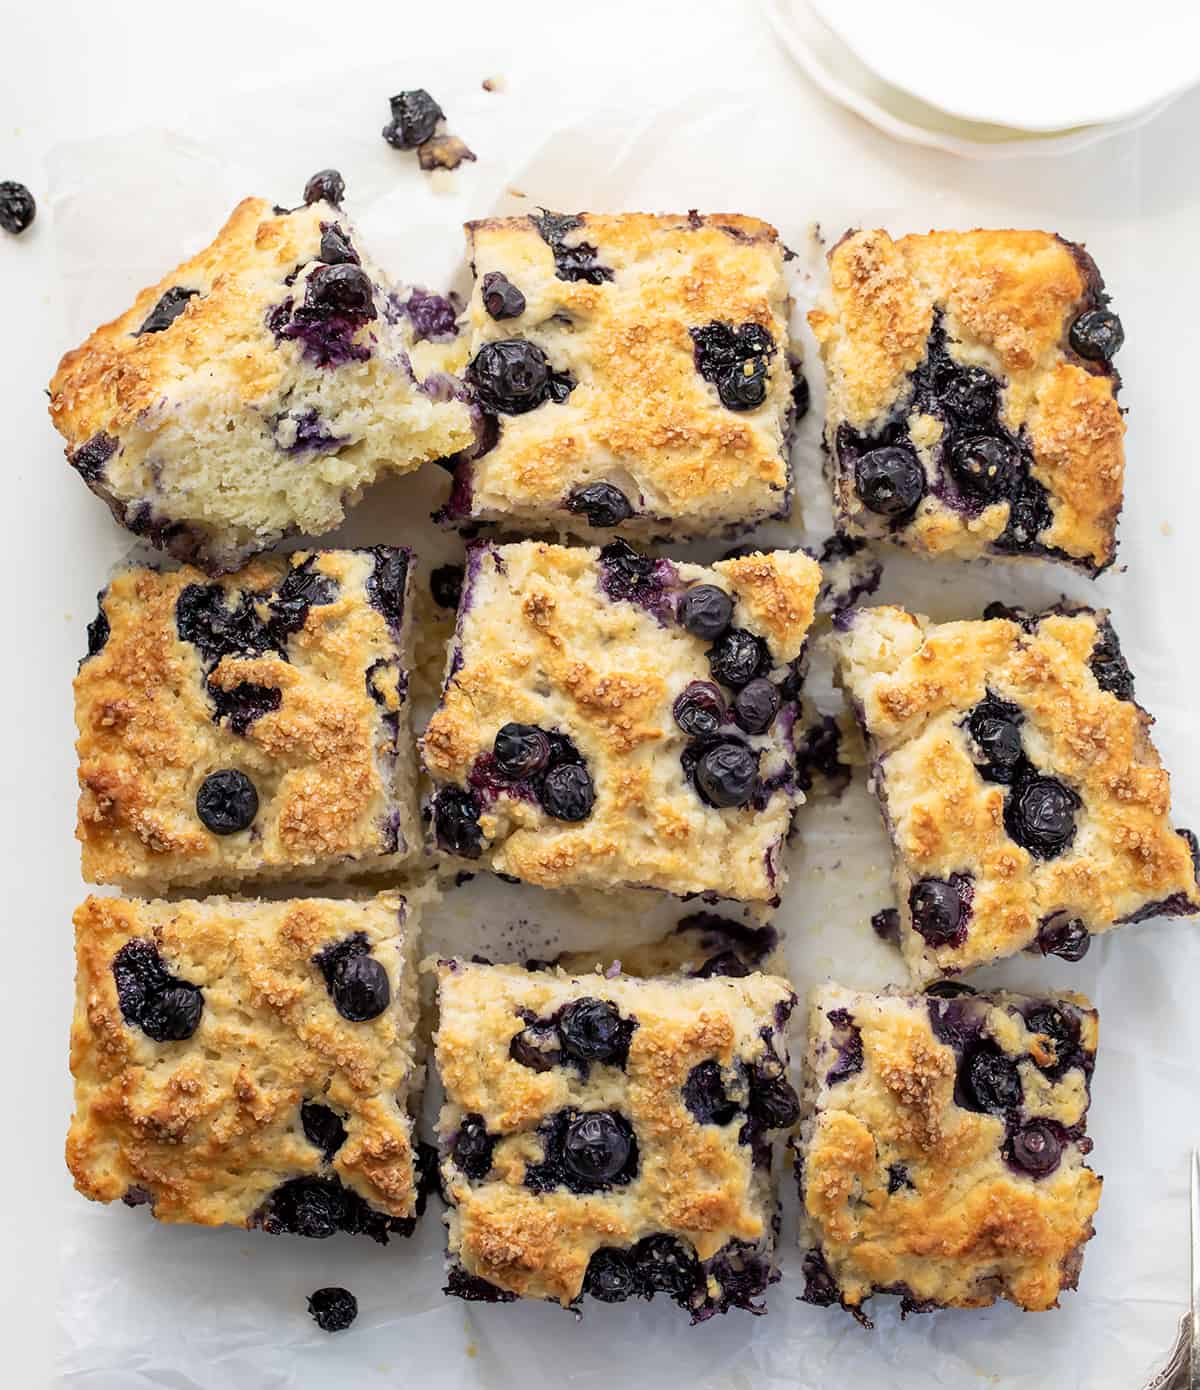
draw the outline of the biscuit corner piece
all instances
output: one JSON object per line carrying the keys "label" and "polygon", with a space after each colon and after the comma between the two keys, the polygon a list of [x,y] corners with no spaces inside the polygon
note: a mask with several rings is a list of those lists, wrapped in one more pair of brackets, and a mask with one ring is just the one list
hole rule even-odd
{"label": "biscuit corner piece", "polygon": [[558,214],[544,211],[531,216],[470,222],[466,230],[476,283],[469,307],[471,361],[466,375],[494,426],[493,440],[473,458],[459,463],[454,491],[442,518],[458,522],[494,521],[533,531],[570,533],[595,541],[618,535],[646,539],[725,533],[788,514],[791,503],[790,437],[796,404],[788,330],[790,302],[783,268],[786,253],[773,226],[752,218],[732,215]]}
{"label": "biscuit corner piece", "polygon": [[211,245],[139,295],[130,309],[64,356],[50,385],[50,415],[66,442],[67,457],[88,487],[107,503],[118,523],[183,561],[226,572],[289,534],[321,534],[337,526],[363,489],[385,471],[403,472],[475,445],[475,429],[464,389],[445,374],[425,369],[423,339],[428,332],[455,334],[454,311],[431,328],[427,296],[416,290],[396,291],[367,257],[343,209],[323,201],[289,211],[252,197],[240,203]]}
{"label": "biscuit corner piece", "polygon": [[820,567],[802,551],[756,553],[702,566],[645,556],[620,540],[599,550],[530,542],[472,547],[441,702],[422,738],[424,764],[434,783],[433,830],[438,848],[545,888],[649,887],[683,896],[702,892],[763,905],[777,900],[787,873],[781,858],[794,807],[804,799],[797,781],[792,736]]}
{"label": "biscuit corner piece", "polygon": [[852,536],[886,539],[929,557],[1038,557],[1063,561],[1094,575],[1112,564],[1123,497],[1125,425],[1115,397],[1121,381],[1111,361],[1125,338],[1095,263],[1082,247],[1046,232],[1009,230],[942,231],[893,239],[881,229],[848,231],[829,253],[831,287],[827,304],[809,314],[829,378],[826,448],[839,530]]}
{"label": "biscuit corner piece", "polygon": [[417,945],[420,913],[435,893],[425,885],[364,900],[163,902],[91,897],[76,911],[77,1001],[70,1041],[76,1106],[67,1143],[67,1162],[79,1191],[92,1200],[149,1206],[160,1221],[245,1227],[322,1238],[344,1230],[385,1242],[390,1234],[410,1235],[425,1200],[413,1121],[424,1077],[417,1027]]}
{"label": "biscuit corner piece", "polygon": [[572,1308],[586,1295],[610,1303],[665,1294],[699,1322],[735,1306],[763,1313],[762,1294],[779,1278],[774,1259],[777,1205],[771,1177],[771,1136],[795,1123],[800,1105],[787,1076],[786,1023],[796,998],[785,979],[750,972],[737,978],[635,978],[445,960],[437,962],[440,1010],[434,1049],[447,1096],[438,1124],[448,1235],[448,1294],[489,1303],[539,1297]]}
{"label": "biscuit corner piece", "polygon": [[981,620],[935,623],[896,607],[860,609],[842,616],[834,648],[838,673],[866,736],[874,786],[891,839],[901,947],[914,980],[959,972],[1026,949],[1078,961],[1087,950],[1093,934],[1155,916],[1200,913],[1196,836],[1171,824],[1169,778],[1148,735],[1152,719],[1134,700],[1134,681],[1106,611],[1064,607],[1036,614],[992,604]]}
{"label": "biscuit corner piece", "polygon": [[1085,1126],[1097,1039],[1097,1012],[1080,994],[1058,993],[1032,998],[1006,993],[976,994],[964,986],[933,986],[928,994],[857,992],[831,983],[812,992],[797,1153],[806,1302],[824,1306],[840,1304],[869,1326],[863,1304],[877,1292],[900,1296],[902,1313],[987,1306],[1002,1298],[1032,1312],[1054,1308],[1062,1290],[1075,1289],[1103,1182],[1083,1161],[1093,1148]]}
{"label": "biscuit corner piece", "polygon": [[320,875],[339,879],[398,867],[422,849],[408,693],[411,617],[409,551],[378,546],[372,550],[308,552],[258,558],[238,574],[213,581],[191,568],[167,573],[137,567],[119,571],[104,592],[75,684],[79,789],[78,833],[84,878],[151,896],[182,885],[229,885]]}

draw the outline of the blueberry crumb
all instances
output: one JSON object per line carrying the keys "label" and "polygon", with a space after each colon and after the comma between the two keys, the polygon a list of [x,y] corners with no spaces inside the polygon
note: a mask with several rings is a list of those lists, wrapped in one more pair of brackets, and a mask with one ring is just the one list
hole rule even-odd
{"label": "blueberry crumb", "polygon": [[356,1319],[358,1312],[357,1298],[348,1290],[337,1286],[329,1286],[317,1290],[309,1296],[307,1301],[309,1313],[321,1330],[330,1333],[347,1330]]}

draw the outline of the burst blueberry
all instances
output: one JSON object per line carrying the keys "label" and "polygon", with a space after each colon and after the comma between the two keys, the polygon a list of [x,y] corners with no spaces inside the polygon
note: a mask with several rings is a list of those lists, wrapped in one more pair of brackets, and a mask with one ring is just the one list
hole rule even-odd
{"label": "burst blueberry", "polygon": [[631,1255],[633,1266],[641,1283],[651,1290],[665,1293],[679,1301],[685,1301],[697,1291],[703,1280],[703,1272],[694,1252],[683,1246],[675,1237],[660,1233],[643,1238],[633,1248]]}
{"label": "burst blueberry", "polygon": [[1086,924],[1080,919],[1067,919],[1060,913],[1041,923],[1036,940],[1037,949],[1044,955],[1050,954],[1071,962],[1082,960],[1090,948],[1091,936]]}
{"label": "burst blueberry", "polygon": [[199,294],[198,290],[175,286],[165,291],[140,326],[134,333],[135,337],[162,332],[169,328],[184,311],[191,299]]}
{"label": "burst blueberry", "polygon": [[492,746],[496,769],[504,776],[513,780],[519,780],[535,775],[548,765],[551,751],[550,742],[545,732],[536,726],[510,722],[503,725],[496,735]]}
{"label": "burst blueberry", "polygon": [[447,609],[456,609],[460,601],[465,574],[464,565],[448,564],[436,567],[431,573],[430,580],[431,595],[438,606]]}
{"label": "burst blueberry", "polygon": [[304,306],[306,310],[321,316],[340,315],[355,321],[364,321],[376,318],[374,302],[374,286],[369,276],[361,267],[352,263],[320,265],[310,275],[306,284]]}
{"label": "burst blueberry", "polygon": [[687,1109],[698,1124],[726,1125],[739,1114],[739,1105],[727,1095],[720,1063],[710,1059],[699,1063],[691,1069],[682,1088],[682,1098]]}
{"label": "burst blueberry", "polygon": [[451,1151],[455,1164],[468,1178],[478,1181],[483,1180],[491,1169],[497,1136],[489,1134],[483,1116],[477,1113],[468,1113],[463,1116],[451,1145]]}
{"label": "burst blueberry", "polygon": [[603,1302],[616,1303],[638,1295],[642,1292],[638,1276],[629,1254],[613,1247],[601,1247],[592,1254],[585,1275],[583,1286],[584,1293]]}
{"label": "burst blueberry", "polygon": [[956,419],[964,425],[977,425],[983,423],[996,413],[998,401],[998,382],[985,369],[975,366],[965,366],[959,368],[940,388],[941,400]]}
{"label": "burst blueberry", "polygon": [[333,1333],[348,1329],[356,1319],[358,1312],[357,1298],[348,1290],[338,1286],[326,1286],[315,1291],[307,1299],[308,1311],[319,1328],[323,1331]]}
{"label": "burst blueberry", "polygon": [[978,1043],[966,1052],[959,1066],[956,1090],[956,1101],[964,1108],[981,1113],[1001,1114],[1013,1111],[1020,1106],[1023,1096],[1023,1088],[1016,1062],[991,1041],[986,1040]]}
{"label": "burst blueberry", "polygon": [[526,299],[522,291],[509,280],[502,272],[494,271],[485,274],[481,283],[481,297],[485,308],[491,318],[498,321],[519,317],[526,309]]}
{"label": "burst blueberry", "polygon": [[306,1100],[301,1106],[301,1123],[306,1139],[321,1151],[325,1162],[329,1163],[345,1141],[347,1136],[344,1123],[339,1115],[325,1104]]}
{"label": "burst blueberry", "polygon": [[317,172],[307,180],[304,190],[304,202],[306,206],[322,201],[326,202],[336,207],[341,205],[346,191],[344,178],[338,170],[333,168],[326,168]]}
{"label": "burst blueberry", "polygon": [[414,89],[402,92],[390,98],[392,120],[382,131],[383,138],[396,149],[407,150],[415,149],[431,138],[435,131],[438,121],[444,118],[444,112],[425,89]]}
{"label": "burst blueberry", "polygon": [[1020,466],[1020,457],[1016,448],[1007,439],[992,435],[977,435],[957,440],[950,449],[950,472],[960,489],[968,496],[980,502],[988,503],[1008,494]]}

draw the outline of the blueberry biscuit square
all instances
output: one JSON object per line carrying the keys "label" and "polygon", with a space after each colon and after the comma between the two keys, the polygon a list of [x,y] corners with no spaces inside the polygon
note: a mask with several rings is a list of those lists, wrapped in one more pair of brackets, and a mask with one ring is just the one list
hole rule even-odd
{"label": "blueberry biscuit square", "polygon": [[1097,1037],[1097,1013],[1081,995],[1068,993],[1029,998],[1007,993],[976,995],[961,985],[949,993],[861,993],[832,984],[813,991],[797,1151],[806,1301],[820,1305],[840,1304],[867,1323],[862,1304],[876,1293],[900,1295],[903,1314],[947,1307],[983,1307],[1003,1298],[1031,1311],[1055,1308],[1060,1292],[1076,1287],[1103,1181],[1083,1161],[1093,1146],[1085,1129]]}
{"label": "blueberry biscuit square", "polygon": [[704,892],[760,904],[777,899],[785,877],[780,853],[798,800],[791,739],[805,642],[820,581],[819,566],[802,552],[756,553],[705,567],[641,555],[621,540],[598,550],[533,542],[472,546],[441,703],[422,737],[425,767],[436,784],[432,824],[438,847],[545,888],[653,887],[682,895]]}
{"label": "blueberry biscuit square", "polygon": [[78,828],[85,880],[159,893],[171,886],[276,879],[289,875],[334,877],[393,868],[421,846],[407,693],[410,648],[409,553],[379,546],[373,550],[312,552],[258,558],[237,575],[211,581],[192,568],[166,574],[137,567],[119,572],[102,595],[75,685],[80,789]]}
{"label": "blueberry biscuit square", "polygon": [[575,1306],[585,1294],[609,1303],[664,1293],[699,1321],[735,1306],[762,1313],[761,1295],[778,1277],[774,1262],[777,1204],[771,1177],[771,1132],[792,1126],[799,1112],[797,1096],[787,1077],[786,1022],[796,999],[785,979],[755,973],[739,978],[614,978],[455,961],[438,962],[440,1013],[434,1049],[447,1096],[438,1124],[448,1229],[449,1293],[486,1302],[536,1297]]}
{"label": "blueberry biscuit square", "polygon": [[784,250],[773,226],[742,216],[542,214],[474,222],[466,228],[476,282],[469,307],[471,360],[466,375],[495,428],[494,441],[475,458],[461,462],[445,517],[581,535],[593,540],[616,534],[639,537],[705,535],[787,514],[790,506],[789,440],[793,410],[793,376],[788,343],[789,296],[783,273]]}
{"label": "blueberry biscuit square", "polygon": [[843,617],[835,648],[840,678],[866,735],[874,785],[892,841],[900,944],[915,979],[967,969],[1026,948],[1078,960],[1088,948],[1091,934],[1156,915],[1200,912],[1195,837],[1171,826],[1169,779],[1149,738],[1150,717],[1133,699],[1133,679],[1106,613],[1083,608],[1031,614],[994,605],[983,620],[936,624],[893,607],[854,610]]}
{"label": "blueberry biscuit square", "polygon": [[422,886],[360,901],[148,901],[90,897],[76,912],[77,1000],[70,1044],[76,1106],[67,1143],[67,1160],[78,1190],[93,1201],[147,1204],[161,1221],[236,1226],[322,1237],[346,1230],[385,1242],[391,1233],[410,1235],[425,1198],[412,1118],[419,1104],[424,1069],[416,1025],[418,920],[433,890]]}
{"label": "blueberry biscuit square", "polygon": [[256,198],[240,203],[211,245],[139,295],[130,309],[64,356],[51,384],[51,417],[66,441],[68,460],[121,524],[173,555],[211,570],[230,570],[289,533],[316,535],[335,528],[363,488],[387,471],[403,472],[470,446],[476,437],[470,409],[416,350],[430,331],[454,331],[454,316],[432,328],[420,292],[394,289],[366,254],[342,208],[321,200],[288,212]]}
{"label": "blueberry biscuit square", "polygon": [[883,231],[851,231],[830,252],[831,293],[828,305],[808,315],[828,372],[827,456],[839,529],[853,536],[887,539],[929,557],[1030,556],[1060,559],[1095,575],[1113,562],[1123,491],[1123,418],[1114,398],[1121,382],[1111,363],[1124,338],[1095,264],[1082,247],[1040,231],[978,230],[909,236],[894,241]]}

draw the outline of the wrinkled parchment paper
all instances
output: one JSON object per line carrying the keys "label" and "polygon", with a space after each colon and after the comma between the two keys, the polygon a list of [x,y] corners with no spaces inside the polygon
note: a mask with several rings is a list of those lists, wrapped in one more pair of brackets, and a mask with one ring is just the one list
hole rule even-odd
{"label": "wrinkled parchment paper", "polygon": [[[1200,823],[1200,751],[1192,721],[1200,664],[1192,638],[1197,514],[1193,438],[1172,431],[1186,417],[1183,304],[1160,285],[1187,258],[1171,237],[1172,191],[1144,185],[1143,131],[1065,159],[978,166],[891,143],[814,95],[763,26],[730,5],[714,26],[711,72],[676,71],[669,50],[631,45],[627,72],[590,67],[585,43],[564,64],[525,32],[510,54],[464,49],[361,71],[277,74],[178,124],[59,148],[51,164],[66,347],[127,305],[133,292],[206,241],[238,199],[251,192],[293,204],[312,170],[335,163],[348,178],[348,205],[374,255],[400,279],[438,289],[467,283],[458,224],[465,218],[532,208],[745,211],[773,220],[792,249],[797,334],[821,281],[822,245],[850,225],[885,225],[894,232],[976,224],[1043,226],[1088,242],[1105,272],[1127,327],[1130,475],[1120,571],[1094,584],[1049,568],[935,567],[889,559],[881,595],[942,617],[975,616],[992,597],[1038,605],[1067,593],[1110,604],[1174,778],[1177,822]],[[1091,1129],[1105,1191],[1079,1289],[1054,1314],[1026,1315],[1006,1305],[975,1313],[941,1312],[900,1322],[893,1298],[875,1300],[873,1333],[838,1312],[801,1305],[791,1178],[784,1164],[783,1276],[761,1320],[736,1312],[694,1329],[672,1304],[588,1306],[582,1321],[550,1305],[479,1307],[442,1297],[442,1231],[435,1202],[414,1239],[381,1248],[342,1235],[324,1242],[155,1225],[146,1212],[75,1203],[62,1236],[61,1376],[83,1390],[290,1390],[296,1387],[631,1387],[1011,1387],[1015,1390],[1137,1390],[1166,1356],[1186,1294],[1186,1147],[1197,1139],[1200,933],[1180,922],[1142,925],[1097,940],[1081,965],[1024,958],[982,973],[978,982],[1079,987],[1099,1004],[1102,1022]],[[790,972],[801,991],[827,976],[866,987],[902,979],[898,958],[872,936],[866,919],[889,900],[886,844],[860,778],[843,798],[805,807],[791,855],[791,886],[775,921],[786,930]],[[429,933],[428,949],[545,955],[558,943],[619,948],[676,920],[687,908],[613,902],[607,916],[484,876],[449,894]],[[432,469],[374,490],[335,540],[407,542],[436,565],[459,548],[424,520],[447,486],[443,472]],[[390,92],[420,84],[432,89],[479,160],[432,179],[378,138]],[[819,542],[831,528],[817,461],[822,379],[812,372],[814,407],[797,443],[798,490],[805,520],[763,532],[781,543]],[[314,1328],[304,1297],[325,1284],[346,1284],[361,1304],[355,1328],[332,1338]],[[94,566],[96,588],[127,542],[96,508],[93,530],[67,539],[78,565]],[[62,638],[64,680],[80,647],[82,619]],[[831,709],[827,669],[818,657],[811,687]],[[77,487],[65,469],[46,469],[46,489]],[[75,874],[73,846],[63,845],[64,873]]]}

